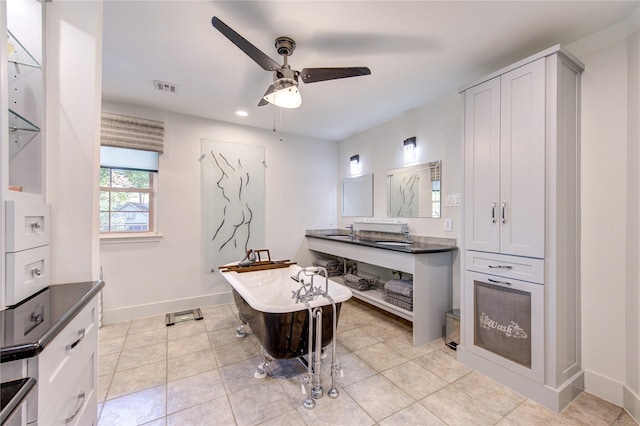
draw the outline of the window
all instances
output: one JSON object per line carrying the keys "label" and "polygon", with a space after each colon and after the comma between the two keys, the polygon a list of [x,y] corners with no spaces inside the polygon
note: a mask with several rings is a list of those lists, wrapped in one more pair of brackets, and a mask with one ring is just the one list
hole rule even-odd
{"label": "window", "polygon": [[[100,172],[99,228],[102,235],[109,234],[119,234],[128,238],[149,237],[151,233],[157,236],[155,216],[157,192],[157,173],[159,169],[159,157],[164,151],[164,122],[103,111],[101,115],[100,158],[101,167]],[[144,235],[130,235],[135,233]]]}
{"label": "window", "polygon": [[152,171],[116,168],[103,166],[100,170],[100,233],[148,233],[155,232],[154,217],[154,180],[156,180],[156,173]]}

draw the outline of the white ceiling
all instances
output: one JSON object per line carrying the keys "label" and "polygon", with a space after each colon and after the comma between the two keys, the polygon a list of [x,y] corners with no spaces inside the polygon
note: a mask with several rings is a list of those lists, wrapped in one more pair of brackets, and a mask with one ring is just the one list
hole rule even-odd
{"label": "white ceiling", "polygon": [[[446,94],[453,93],[461,86],[509,64],[558,43],[566,45],[627,18],[639,7],[640,1],[496,1],[274,1],[107,1],[104,5],[103,94],[105,100],[123,102],[267,129],[276,127],[278,131],[332,140],[341,140],[398,116],[405,111],[428,104]],[[274,78],[210,25],[212,16],[216,16],[277,62],[283,63],[274,46],[275,37],[284,35],[293,38],[298,46],[288,62],[296,70],[313,67],[369,66],[372,75],[300,85],[303,105],[295,111],[256,105]],[[153,79],[179,85],[177,94],[154,91]],[[250,116],[242,118],[235,115],[237,109],[246,110]]]}

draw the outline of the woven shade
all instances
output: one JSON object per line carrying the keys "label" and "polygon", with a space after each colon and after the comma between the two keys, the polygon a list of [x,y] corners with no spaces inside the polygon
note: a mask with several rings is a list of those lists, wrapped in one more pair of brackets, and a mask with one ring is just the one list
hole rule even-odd
{"label": "woven shade", "polygon": [[101,145],[122,148],[133,149],[163,153],[164,139],[164,122],[140,118],[105,112],[102,112],[101,127]]}
{"label": "woven shade", "polygon": [[440,175],[441,171],[440,170],[439,163],[435,162],[431,164],[431,181],[440,181]]}

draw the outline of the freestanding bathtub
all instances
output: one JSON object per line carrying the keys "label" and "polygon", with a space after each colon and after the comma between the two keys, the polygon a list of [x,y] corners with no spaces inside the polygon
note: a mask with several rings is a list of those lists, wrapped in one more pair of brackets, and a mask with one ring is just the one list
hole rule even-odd
{"label": "freestanding bathtub", "polygon": [[[268,355],[276,359],[284,359],[304,356],[309,350],[309,308],[322,307],[322,347],[329,345],[334,337],[332,328],[333,314],[332,304],[325,297],[317,297],[308,304],[296,301],[293,295],[302,285],[294,279],[303,268],[297,265],[291,265],[287,268],[273,269],[249,272],[221,272],[233,289],[234,301],[239,312],[241,321],[248,323],[251,329]],[[349,299],[353,295],[350,289],[328,279],[328,293],[336,305],[336,323],[339,317],[341,303]],[[324,277],[317,275],[313,278],[314,287],[320,286],[324,291],[326,282]],[[315,336],[312,345],[316,345]]]}

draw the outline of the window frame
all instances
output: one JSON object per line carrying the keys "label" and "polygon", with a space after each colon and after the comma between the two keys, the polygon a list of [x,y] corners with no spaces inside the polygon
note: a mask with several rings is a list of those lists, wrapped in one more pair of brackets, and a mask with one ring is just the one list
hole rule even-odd
{"label": "window frame", "polygon": [[100,170],[105,169],[109,169],[110,173],[114,170],[131,170],[149,173],[149,188],[126,188],[110,186],[106,187],[100,185],[99,190],[101,195],[104,191],[109,194],[109,210],[102,210],[99,205],[99,214],[107,212],[109,220],[109,229],[112,229],[111,216],[114,210],[111,210],[111,192],[124,192],[147,193],[149,198],[148,207],[149,205],[148,216],[148,231],[102,231],[99,219],[98,222],[99,234],[101,238],[113,238],[121,237],[128,238],[142,236],[154,236],[158,235],[156,215],[157,207],[157,176],[158,172],[149,170],[108,166],[100,166]]}

